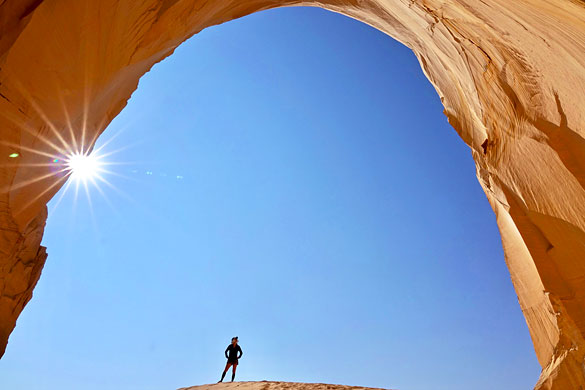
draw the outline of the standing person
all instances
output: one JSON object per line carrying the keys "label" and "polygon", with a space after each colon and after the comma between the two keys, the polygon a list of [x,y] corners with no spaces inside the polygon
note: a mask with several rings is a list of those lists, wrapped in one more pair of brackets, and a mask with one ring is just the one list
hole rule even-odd
{"label": "standing person", "polygon": [[[238,360],[243,354],[242,350],[238,344],[238,337],[233,337],[230,344],[228,346],[225,351],[225,355],[228,360],[227,361],[226,366],[222,374],[221,378],[219,382],[222,382],[227,372],[231,366],[233,366],[232,377],[231,381],[233,382],[235,377],[236,369],[238,364]],[[239,356],[237,355],[239,351]]]}

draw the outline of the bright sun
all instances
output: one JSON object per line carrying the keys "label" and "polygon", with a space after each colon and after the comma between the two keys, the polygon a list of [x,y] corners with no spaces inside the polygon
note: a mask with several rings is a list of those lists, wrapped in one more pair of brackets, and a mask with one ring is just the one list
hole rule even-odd
{"label": "bright sun", "polygon": [[99,158],[91,154],[85,154],[77,153],[69,156],[66,161],[68,170],[70,170],[73,179],[86,182],[89,180],[93,181],[96,177],[97,178],[102,170]]}

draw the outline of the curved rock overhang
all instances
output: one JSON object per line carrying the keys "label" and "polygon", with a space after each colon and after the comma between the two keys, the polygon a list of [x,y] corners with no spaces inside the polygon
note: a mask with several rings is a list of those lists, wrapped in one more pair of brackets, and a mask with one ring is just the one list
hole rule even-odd
{"label": "curved rock overhang", "polygon": [[[585,385],[585,105],[585,3],[580,0],[329,0],[318,1],[234,0],[6,0],[0,2],[0,314],[0,350],[2,354],[19,315],[30,298],[47,256],[45,248],[40,245],[47,215],[46,204],[64,183],[64,178],[40,165],[74,139],[89,149],[111,120],[124,108],[140,77],[188,38],[207,27],[270,8],[285,6],[318,6],[353,17],[376,28],[410,47],[418,58],[424,72],[438,92],[451,125],[471,149],[480,182],[498,219],[507,264],[543,370],[536,387],[540,389],[584,389]],[[13,153],[20,153],[17,160],[7,157]]]}

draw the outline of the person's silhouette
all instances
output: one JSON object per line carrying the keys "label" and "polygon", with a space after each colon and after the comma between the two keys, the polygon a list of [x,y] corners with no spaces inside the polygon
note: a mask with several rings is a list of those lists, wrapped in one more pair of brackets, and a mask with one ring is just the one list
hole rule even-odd
{"label": "person's silhouette", "polygon": [[[222,382],[231,365],[233,367],[232,376],[231,382],[233,382],[235,377],[236,369],[238,364],[238,360],[243,354],[242,350],[238,344],[238,337],[233,337],[230,344],[228,346],[225,351],[225,355],[228,360],[227,361],[226,366],[222,374],[221,378],[219,382]],[[237,355],[239,351],[239,356]]]}

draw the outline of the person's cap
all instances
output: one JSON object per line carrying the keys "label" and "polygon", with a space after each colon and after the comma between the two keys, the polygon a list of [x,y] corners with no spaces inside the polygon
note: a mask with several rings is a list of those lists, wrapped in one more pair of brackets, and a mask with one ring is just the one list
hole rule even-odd
{"label": "person's cap", "polygon": [[238,340],[238,339],[237,335],[236,337],[232,337],[232,340],[235,340],[233,339],[237,340]]}

